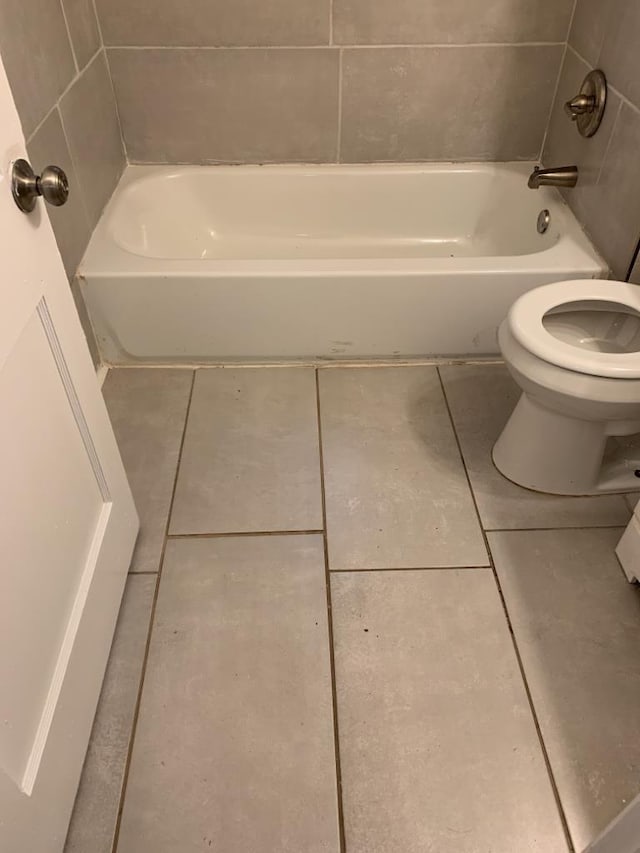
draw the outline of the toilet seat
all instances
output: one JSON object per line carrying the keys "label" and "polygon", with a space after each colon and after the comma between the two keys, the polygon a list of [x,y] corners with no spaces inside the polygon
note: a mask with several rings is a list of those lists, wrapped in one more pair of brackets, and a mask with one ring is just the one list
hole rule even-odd
{"label": "toilet seat", "polygon": [[625,307],[640,315],[640,287],[627,283],[588,279],[559,282],[539,287],[521,296],[513,305],[508,316],[509,326],[514,337],[529,352],[548,363],[573,371],[594,376],[624,379],[640,379],[640,344],[638,352],[601,352],[566,343],[549,332],[543,323],[543,319],[556,308],[565,307],[571,311],[571,303],[598,302],[607,303],[603,310],[615,310],[615,306],[619,304],[622,314]]}

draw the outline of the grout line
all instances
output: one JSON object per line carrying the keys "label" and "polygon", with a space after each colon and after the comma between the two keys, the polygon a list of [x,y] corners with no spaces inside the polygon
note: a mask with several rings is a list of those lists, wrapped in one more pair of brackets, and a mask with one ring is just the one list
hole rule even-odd
{"label": "grout line", "polygon": [[[76,182],[80,185],[79,173],[74,153],[72,148],[59,101],[56,107],[60,124],[70,160],[75,174]],[[89,234],[89,241],[96,226],[92,224],[92,218],[89,214],[87,205],[86,194],[80,186],[80,191],[78,195],[82,209],[84,213]],[[91,317],[87,310],[87,315],[92,333],[97,347],[97,338]],[[79,283],[77,281],[78,290],[83,301],[86,306],[85,297]],[[74,278],[77,278],[77,264],[74,273]]]}
{"label": "grout line", "polygon": [[536,163],[535,155],[527,155],[523,156],[519,155],[498,159],[489,155],[485,156],[478,155],[471,159],[432,157],[414,157],[404,160],[379,158],[346,160],[340,165],[334,160],[304,157],[292,158],[287,160],[263,158],[251,161],[226,158],[200,158],[196,160],[189,160],[176,158],[150,159],[135,158],[127,164],[134,167],[167,166],[173,168],[185,166],[190,167],[217,166],[255,168],[266,166],[277,166],[289,169],[302,166],[329,170],[339,165],[357,169],[376,166],[390,166],[408,169],[413,167],[434,166],[467,167],[488,167],[518,165],[525,166]]}
{"label": "grout line", "polygon": [[[625,104],[636,113],[640,113],[640,106],[632,101],[608,81],[608,90],[613,93]],[[572,45],[568,44],[568,48],[579,60],[590,68],[590,69],[599,67],[597,62],[595,66],[591,63]]]}
{"label": "grout line", "polygon": [[334,41],[333,31],[334,11],[334,0],[329,0],[329,45],[333,47]]}
{"label": "grout line", "polygon": [[75,48],[71,34],[67,13],[63,2],[60,0],[60,7],[65,25],[73,61],[76,69],[76,77],[79,70],[80,70]]}
{"label": "grout line", "polygon": [[325,533],[323,529],[310,529],[308,530],[292,530],[248,531],[213,533],[175,534],[167,533],[167,540],[202,539],[237,538],[263,537],[270,536],[295,536],[316,535]]}
{"label": "grout line", "polygon": [[132,577],[140,575],[157,575],[159,571],[155,570],[141,570],[137,571],[128,571],[128,577]]}
{"label": "grout line", "polygon": [[100,47],[81,70],[76,73],[57,98],[55,102],[25,139],[27,145],[31,142],[36,134],[41,128],[56,108],[60,105],[62,101],[75,84],[85,73],[99,55],[104,48]]}
{"label": "grout line", "polygon": [[[485,528],[485,533],[521,533],[544,532],[576,531],[591,530],[607,530],[618,529],[623,530],[626,526],[621,523],[615,524],[587,525],[582,526],[575,525],[557,527],[505,528]],[[612,496],[618,495],[623,498],[625,493],[608,493]],[[569,498],[582,496],[566,496]],[[599,497],[597,495],[584,497]]]}
{"label": "grout line", "polygon": [[550,104],[538,159],[541,164],[543,163],[543,157],[553,118],[558,94],[566,60],[568,45],[569,44],[565,43],[561,59],[559,66],[552,98]]}
{"label": "grout line", "polygon": [[574,0],[572,12],[569,21],[565,39],[565,43],[568,47],[572,31],[575,20],[578,4],[578,0]]}
{"label": "grout line", "polygon": [[77,74],[64,91],[55,102],[47,111],[41,120],[36,125],[32,131],[25,138],[25,143],[27,147],[52,114],[57,108],[63,96],[73,84],[77,78]]}
{"label": "grout line", "polygon": [[438,377],[448,414],[474,506],[478,522],[484,541],[497,590],[501,603],[528,703],[537,735],[540,748],[547,771],[549,781],[568,848],[569,853],[576,853],[572,840],[567,819],[555,778],[529,686],[524,666],[511,620],[494,561],[487,534],[482,525],[481,517],[462,449],[449,403],[444,383],[439,369],[437,368]]}
{"label": "grout line", "polygon": [[104,41],[104,37],[100,17],[97,8],[96,0],[90,0],[93,10],[97,26],[100,43],[101,47],[104,52],[105,61],[111,89],[115,105],[116,116],[118,124],[118,128],[121,140],[125,163],[125,168],[129,163],[128,154],[124,139],[119,110],[118,100],[116,96],[107,50]]}
{"label": "grout line", "polygon": [[567,43],[567,49],[573,53],[579,60],[590,68],[593,68],[592,63],[589,62],[571,43]]}
{"label": "grout line", "polygon": [[262,45],[162,45],[144,44],[140,45],[128,44],[104,45],[107,51],[153,50],[158,51],[170,51],[174,50],[191,51],[233,51],[312,50],[346,49],[355,50],[384,50],[401,48],[412,49],[454,49],[467,48],[471,49],[486,48],[519,48],[561,46],[565,46],[566,42],[551,41],[511,42],[448,43],[436,42],[417,43],[359,44],[337,43]]}
{"label": "grout line", "polygon": [[104,49],[105,45],[104,39],[100,17],[98,13],[96,0],[90,0],[91,5],[94,13],[94,17],[96,22],[100,44]]}
{"label": "grout line", "polygon": [[565,66],[567,52],[569,45],[569,40],[577,8],[578,0],[574,0],[573,7],[569,21],[564,43],[564,48],[559,68],[553,95],[551,102],[539,156],[539,160],[542,165],[543,157],[547,141],[550,131],[555,107],[560,86],[560,83]]}
{"label": "grout line", "polygon": [[492,571],[492,566],[488,564],[484,566],[451,566],[397,567],[375,568],[353,569],[330,569],[330,574],[351,574],[356,575],[365,573],[388,572],[394,573],[403,572],[421,572],[444,571],[448,572],[457,571]]}
{"label": "grout line", "polygon": [[[603,54],[608,35],[609,35],[611,24],[611,17],[602,28],[600,36],[600,42],[597,53],[595,68],[602,68],[601,64],[603,59]],[[617,21],[614,15],[613,20]]]}
{"label": "grout line", "polygon": [[342,134],[343,112],[343,64],[344,52],[341,47],[339,51],[338,70],[338,105],[337,136],[336,157],[337,163],[341,163],[342,145]]}
{"label": "grout line", "polygon": [[[121,143],[124,162],[124,169],[129,163],[127,147],[125,142],[119,106],[119,101],[116,93],[107,49],[103,47],[108,78],[114,104],[116,117]],[[122,176],[122,173],[117,180],[119,181]]]}
{"label": "grout line", "polygon": [[[512,643],[521,677],[533,720],[550,783],[569,853],[576,853],[568,823],[543,735],[526,675],[524,666],[504,595],[495,566],[493,566],[493,573]],[[490,548],[487,542],[490,556],[493,562]]]}
{"label": "grout line", "polygon": [[326,500],[320,404],[320,392],[318,371],[315,371],[319,463],[321,484],[321,496],[323,523],[324,528],[323,535],[326,593],[329,651],[332,693],[334,744],[336,769],[337,805],[340,841],[340,853],[345,853],[346,849],[343,800],[342,795],[342,779],[340,755],[339,728],[336,679],[335,670],[335,658],[331,587],[328,549],[326,511]]}
{"label": "grout line", "polygon": [[356,361],[342,360],[326,361],[322,359],[289,361],[241,362],[200,362],[178,363],[165,362],[151,363],[105,363],[108,368],[117,370],[140,369],[159,369],[188,370],[201,369],[206,370],[223,369],[277,369],[290,368],[328,370],[336,369],[379,368],[434,366],[492,365],[504,364],[502,358],[498,355],[483,357],[448,357],[437,358],[431,357],[408,359],[364,359]]}
{"label": "grout line", "polygon": [[612,145],[612,142],[619,124],[622,111],[625,102],[621,100],[616,114],[611,127],[611,131],[601,158],[595,185],[599,186],[604,167],[606,162]]}
{"label": "grout line", "polygon": [[127,757],[122,782],[112,845],[110,853],[116,853],[118,846],[122,815],[124,806],[133,751],[146,673],[161,581],[168,538],[167,534],[174,502],[179,471],[191,406],[196,375],[194,370],[192,378],[191,387],[186,409],[184,425],[180,445],[166,527],[163,545],[157,574],[157,578],[149,621],[147,640],[144,653],[139,686],[131,729]]}

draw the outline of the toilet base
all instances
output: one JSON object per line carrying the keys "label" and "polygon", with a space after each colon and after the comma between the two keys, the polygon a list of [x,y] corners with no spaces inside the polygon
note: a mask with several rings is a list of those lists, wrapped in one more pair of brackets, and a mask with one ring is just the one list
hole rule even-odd
{"label": "toilet base", "polygon": [[593,495],[607,493],[639,491],[640,479],[635,473],[640,467],[640,458],[630,459],[622,452],[612,452],[607,446],[608,437],[615,435],[628,435],[640,432],[640,422],[604,422],[580,420],[551,411],[523,392],[515,409],[493,449],[493,461],[499,471],[507,478],[515,483],[531,490],[561,495]]}

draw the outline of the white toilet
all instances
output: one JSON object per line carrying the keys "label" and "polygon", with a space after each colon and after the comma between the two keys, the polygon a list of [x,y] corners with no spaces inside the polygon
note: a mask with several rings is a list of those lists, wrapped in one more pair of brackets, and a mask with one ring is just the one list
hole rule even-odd
{"label": "white toilet", "polygon": [[523,393],[493,450],[494,464],[505,477],[526,488],[555,494],[583,495],[640,490],[640,451],[634,460],[621,442],[606,442],[611,437],[640,433],[640,287],[627,283],[598,280],[577,280],[546,285],[526,293],[515,302],[499,330],[499,344],[508,369]]}

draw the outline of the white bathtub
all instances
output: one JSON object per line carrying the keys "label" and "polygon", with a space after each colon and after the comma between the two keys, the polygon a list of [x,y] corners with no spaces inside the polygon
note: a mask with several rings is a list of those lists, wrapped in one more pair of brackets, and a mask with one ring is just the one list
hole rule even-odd
{"label": "white bathtub", "polygon": [[[555,280],[606,276],[608,270],[555,190],[530,191],[525,183],[533,164],[479,165],[435,165],[190,167],[129,167],[96,229],[78,274],[105,361],[109,363],[251,361],[489,355],[497,352],[496,329],[512,302],[526,290]],[[551,226],[545,235],[537,233],[536,220],[543,207],[551,211]]]}

